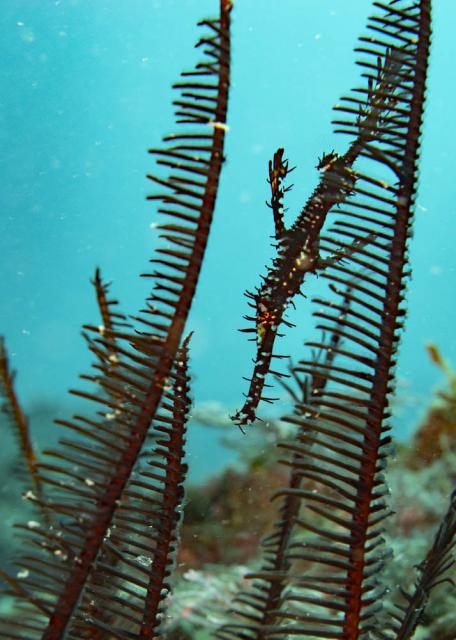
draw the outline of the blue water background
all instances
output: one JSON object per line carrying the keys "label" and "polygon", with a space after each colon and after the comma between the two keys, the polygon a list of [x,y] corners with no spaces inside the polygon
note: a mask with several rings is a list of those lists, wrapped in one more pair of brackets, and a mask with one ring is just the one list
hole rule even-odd
{"label": "blue water background", "polygon": [[[201,32],[195,25],[200,18],[217,15],[217,0],[2,0],[0,31],[0,172],[0,257],[1,333],[6,336],[12,364],[18,370],[17,389],[30,416],[35,439],[42,449],[60,433],[47,414],[67,416],[82,405],[65,391],[77,385],[77,374],[88,369],[91,358],[79,334],[82,323],[99,322],[90,280],[98,264],[128,313],[141,308],[151,283],[136,276],[145,269],[157,241],[155,204],[144,200],[154,189],[144,176],[156,167],[146,148],[159,146],[162,135],[175,131],[171,86],[183,69],[191,69],[200,56],[192,49]],[[332,133],[332,106],[358,82],[360,70],[355,66],[353,50],[357,36],[362,33],[372,4],[366,0],[238,0],[233,15],[233,65],[226,156],[214,224],[189,327],[195,331],[192,343],[193,396],[196,402],[217,401],[229,411],[240,407],[254,348],[237,329],[244,326],[247,307],[243,292],[254,287],[271,256],[272,215],[263,203],[268,196],[267,164],[276,148],[283,145],[291,164],[298,167],[292,175],[295,186],[287,201],[291,220],[317,183],[316,158],[334,148],[342,151],[349,140]],[[407,329],[401,342],[394,426],[398,438],[409,438],[442,375],[430,362],[423,345],[433,340],[456,368],[455,312],[455,145],[453,64],[456,57],[456,1],[434,0],[434,32],[415,231],[410,253],[414,276],[409,286]],[[228,454],[216,443],[220,433],[193,425],[189,438],[191,474],[197,479],[217,470]],[[290,318],[298,323],[278,348],[296,359],[304,354],[303,341],[314,337],[308,304],[303,303]],[[279,403],[271,409],[263,407],[259,415],[281,414],[285,405]],[[320,290],[322,282],[305,283],[307,294]]]}

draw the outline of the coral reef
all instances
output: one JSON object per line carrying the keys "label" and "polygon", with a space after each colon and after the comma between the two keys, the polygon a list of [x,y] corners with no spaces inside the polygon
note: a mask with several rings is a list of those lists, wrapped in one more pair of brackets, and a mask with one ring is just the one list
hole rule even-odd
{"label": "coral reef", "polygon": [[446,450],[456,451],[456,374],[443,358],[435,345],[429,344],[428,351],[433,362],[442,370],[446,377],[446,384],[444,389],[437,392],[435,400],[426,413],[414,436],[412,447],[413,452],[409,460],[409,466],[415,468],[427,465],[440,458]]}

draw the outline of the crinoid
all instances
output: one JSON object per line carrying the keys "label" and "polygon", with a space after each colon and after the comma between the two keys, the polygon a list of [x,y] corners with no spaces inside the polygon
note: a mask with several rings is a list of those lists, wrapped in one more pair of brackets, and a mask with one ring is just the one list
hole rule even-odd
{"label": "crinoid", "polygon": [[[41,516],[24,527],[29,550],[19,562],[24,580],[4,576],[11,592],[21,600],[25,615],[19,622],[15,616],[1,622],[0,634],[6,638],[56,638],[153,637],[160,620],[162,605],[175,546],[177,525],[182,494],[185,421],[189,406],[187,379],[187,339],[183,340],[185,323],[195,291],[210,228],[222,165],[229,84],[231,2],[221,0],[219,18],[201,21],[205,33],[197,44],[204,57],[193,70],[184,72],[175,87],[180,97],[175,101],[177,121],[184,131],[164,138],[165,147],[151,150],[159,165],[169,169],[168,177],[148,176],[162,191],[149,197],[159,201],[158,212],[167,218],[159,227],[162,243],[151,261],[155,268],[144,276],[152,279],[153,289],[145,309],[131,321],[115,310],[97,269],[94,281],[102,322],[101,326],[86,326],[86,340],[96,359],[94,373],[81,377],[95,383],[95,391],[73,391],[77,396],[94,401],[101,408],[90,417],[78,415],[58,423],[79,437],[61,440],[61,448],[46,452],[45,460],[37,466],[22,436],[23,449],[36,487],[46,486],[45,498],[36,492],[29,494],[39,513],[51,519],[50,527]],[[2,369],[6,399],[14,407],[11,376],[5,363]],[[10,411],[21,434],[25,423],[18,411]]]}
{"label": "crinoid", "polygon": [[[336,131],[351,137],[345,153],[326,152],[319,160],[320,182],[291,226],[286,225],[283,210],[290,168],[280,147],[268,166],[277,254],[256,292],[247,294],[255,312],[253,319],[257,354],[246,403],[234,418],[241,428],[254,421],[270,366],[275,342],[287,309],[309,275],[319,271],[326,292],[314,298],[314,316],[323,338],[306,342],[310,352],[291,369],[292,382],[275,372],[294,400],[294,412],[284,419],[295,427],[296,436],[279,443],[290,481],[273,496],[281,505],[271,533],[264,541],[264,565],[249,574],[252,586],[235,599],[236,615],[215,634],[222,640],[263,640],[292,635],[312,639],[369,640],[406,640],[413,637],[433,588],[448,581],[456,525],[456,492],[421,565],[412,590],[383,585],[382,571],[390,555],[382,536],[388,509],[384,472],[391,445],[389,401],[395,385],[394,370],[405,311],[404,289],[409,273],[407,249],[411,231],[431,29],[431,0],[392,0],[374,3],[375,11],[358,46],[363,82],[337,104]],[[184,330],[200,273],[216,199],[224,153],[230,62],[230,0],[220,0],[220,17],[200,23],[206,31],[199,44],[205,58],[177,84],[176,116],[184,131],[165,138],[166,147],[150,150],[169,175],[148,177],[163,190],[151,196],[167,219],[158,227],[162,242],[151,260],[153,289],[144,309],[132,318],[119,311],[98,269],[93,280],[102,324],[84,326],[84,335],[95,360],[91,374],[82,376],[93,388],[71,392],[98,405],[98,410],[56,422],[72,434],[36,461],[4,345],[0,344],[1,389],[11,426],[16,430],[31,485],[27,494],[37,515],[19,528],[26,549],[17,559],[18,574],[1,573],[7,595],[14,597],[14,611],[0,619],[0,637],[10,640],[145,640],[169,633],[163,624],[183,510],[186,424],[190,408],[188,362],[190,338]],[[391,590],[390,609],[381,606]]]}

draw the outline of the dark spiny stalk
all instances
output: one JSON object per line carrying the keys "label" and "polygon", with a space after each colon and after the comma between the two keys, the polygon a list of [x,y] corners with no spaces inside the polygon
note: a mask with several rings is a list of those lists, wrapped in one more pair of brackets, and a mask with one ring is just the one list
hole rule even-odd
{"label": "dark spiny stalk", "polygon": [[392,389],[392,370],[398,338],[397,333],[402,323],[404,294],[403,295],[406,250],[412,221],[412,212],[416,186],[417,162],[425,92],[425,85],[430,43],[430,0],[422,0],[419,21],[419,35],[414,73],[415,80],[407,132],[406,145],[398,195],[395,224],[391,245],[388,280],[385,292],[382,329],[380,333],[378,355],[374,371],[374,384],[366,424],[367,428],[364,438],[364,446],[365,462],[361,471],[363,482],[359,484],[355,503],[350,561],[350,569],[347,576],[348,592],[348,611],[344,624],[344,632],[348,640],[358,638],[362,605],[365,562],[365,549],[379,457],[382,444],[382,428],[387,410],[388,396]]}
{"label": "dark spiny stalk", "polygon": [[[276,613],[279,609],[283,593],[287,583],[287,576],[291,566],[288,554],[293,529],[301,507],[301,501],[294,491],[302,487],[303,478],[300,463],[312,458],[311,446],[309,446],[307,455],[300,453],[293,452],[291,460],[279,460],[291,468],[288,486],[290,492],[283,498],[280,510],[280,516],[273,533],[264,540],[262,544],[266,555],[270,556],[268,563],[264,565],[261,571],[245,575],[247,579],[259,579],[267,583],[267,587],[262,589],[262,595],[263,603],[257,625],[256,640],[266,640],[270,625],[274,622]],[[294,413],[298,416],[304,412],[303,408],[312,398],[323,392],[328,381],[325,375],[319,375],[319,366],[330,370],[340,342],[340,336],[335,332],[330,336],[326,351],[317,353],[313,365],[310,380],[306,378],[299,382],[300,394],[297,398]],[[344,296],[343,309],[340,316],[339,323],[343,325],[349,305],[348,297]],[[285,422],[301,424],[292,416],[285,416]],[[311,426],[306,425],[303,429],[305,433],[311,430]],[[297,373],[299,366],[294,371],[295,380],[299,380]],[[300,431],[295,438],[299,441]],[[274,500],[277,496],[273,495],[270,499]],[[347,295],[351,292],[348,286]]]}
{"label": "dark spiny stalk", "polygon": [[[106,486],[104,494],[98,502],[96,512],[85,536],[84,543],[58,599],[54,610],[41,640],[63,640],[69,622],[79,603],[84,586],[95,562],[119,501],[137,460],[150,425],[160,403],[165,385],[178,349],[198,280],[214,209],[223,157],[223,149],[229,81],[229,12],[232,4],[226,0],[220,0],[220,32],[222,36],[218,85],[218,97],[211,148],[211,163],[209,168],[200,212],[186,271],[187,275],[182,281],[171,322],[166,328],[166,335],[157,357],[152,380],[130,432],[128,442],[116,465],[115,471]],[[163,278],[158,272],[152,276]],[[165,276],[170,281],[176,280],[170,276]]]}
{"label": "dark spiny stalk", "polygon": [[[42,500],[43,496],[42,485],[38,477],[36,456],[30,435],[28,420],[19,401],[15,388],[15,372],[10,370],[8,356],[4,339],[0,336],[0,387],[1,393],[5,399],[5,404],[2,408],[9,418],[16,437],[19,444],[19,448],[26,466],[28,478],[31,486],[38,500]],[[48,517],[44,511],[43,513],[47,519]]]}
{"label": "dark spiny stalk", "polygon": [[160,623],[159,615],[163,597],[163,592],[168,586],[166,580],[170,572],[170,559],[174,559],[176,551],[178,535],[177,528],[180,515],[178,510],[182,505],[186,467],[183,463],[184,453],[186,422],[190,406],[190,402],[188,398],[189,382],[187,370],[188,344],[191,335],[186,338],[176,360],[175,401],[173,409],[173,428],[166,445],[171,453],[169,457],[164,480],[164,494],[163,509],[160,515],[162,524],[159,530],[159,537],[150,569],[149,585],[144,607],[144,615],[139,638],[143,640],[150,640],[158,635],[157,627]]}

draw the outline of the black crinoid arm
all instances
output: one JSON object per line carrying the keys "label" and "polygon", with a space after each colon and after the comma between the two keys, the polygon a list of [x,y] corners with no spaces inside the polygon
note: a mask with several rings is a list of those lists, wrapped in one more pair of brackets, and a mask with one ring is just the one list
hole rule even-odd
{"label": "black crinoid arm", "polygon": [[[290,228],[284,227],[282,198],[287,190],[280,185],[288,173],[288,162],[283,160],[283,149],[276,153],[272,166],[275,170],[270,207],[273,211],[276,233],[276,255],[256,292],[246,294],[255,313],[245,317],[256,325],[244,330],[254,332],[257,345],[256,356],[245,403],[233,419],[241,427],[254,421],[261,400],[273,401],[263,393],[274,356],[274,346],[282,326],[293,326],[287,319],[286,314],[295,296],[300,295],[307,275],[315,273],[325,274],[331,267],[344,269],[345,262],[352,257],[368,262],[371,270],[374,260],[381,265],[381,274],[385,271],[385,262],[378,257],[378,250],[391,236],[384,232],[388,225],[387,215],[381,208],[400,203],[404,198],[405,167],[403,163],[404,155],[415,152],[407,142],[406,128],[416,128],[417,106],[412,100],[410,90],[412,79],[411,59],[414,54],[412,39],[416,21],[410,14],[420,6],[412,3],[393,2],[389,4],[375,3],[381,14],[372,17],[369,26],[370,34],[362,39],[357,50],[367,57],[359,62],[363,69],[364,86],[356,87],[349,96],[344,97],[336,109],[350,118],[336,121],[336,133],[348,134],[351,140],[344,154],[324,153],[317,166],[320,172],[319,183]],[[324,235],[324,229],[329,216],[335,222],[331,233]]]}
{"label": "black crinoid arm", "polygon": [[220,0],[220,16],[200,22],[205,34],[197,44],[202,60],[175,85],[179,95],[176,114],[181,132],[165,137],[165,148],[151,150],[159,165],[169,171],[168,176],[148,176],[162,191],[149,197],[159,203],[158,211],[164,222],[157,225],[161,241],[153,256],[151,273],[144,274],[153,285],[144,309],[129,320],[117,310],[97,269],[94,282],[102,324],[85,327],[87,343],[96,360],[91,374],[80,376],[93,386],[71,392],[91,402],[92,411],[57,423],[74,436],[62,438],[58,447],[45,453],[36,475],[46,497],[31,496],[50,516],[52,524],[33,520],[23,527],[28,551],[18,559],[21,579],[3,576],[8,594],[13,595],[26,615],[0,618],[0,637],[10,640],[152,639],[160,634],[163,602],[169,587],[169,577],[175,557],[186,466],[183,461],[186,419],[189,407],[187,365],[188,340],[183,340],[186,321],[195,294],[213,216],[223,160],[230,73],[230,0]]}
{"label": "black crinoid arm", "polygon": [[317,328],[331,339],[308,341],[308,348],[324,356],[304,358],[298,365],[295,374],[308,376],[311,392],[302,397],[289,421],[298,427],[295,438],[279,443],[290,471],[290,482],[273,496],[280,504],[276,526],[265,542],[263,566],[251,574],[252,589],[239,597],[239,617],[223,627],[218,636],[224,639],[262,640],[288,636],[316,639],[366,640],[370,638],[404,640],[412,635],[431,587],[438,583],[451,562],[449,555],[454,528],[454,500],[424,564],[415,590],[397,610],[393,622],[382,609],[385,591],[380,579],[389,555],[383,540],[383,521],[390,512],[385,499],[384,470],[390,450],[390,399],[395,387],[394,373],[399,339],[405,316],[405,285],[410,272],[406,250],[412,229],[420,136],[431,33],[429,0],[394,0],[388,3],[374,2],[375,13],[368,21],[368,31],[356,49],[367,87],[357,87],[337,105],[337,130],[349,134],[354,142],[347,153],[357,153],[352,168],[356,177],[346,198],[337,205],[334,225],[319,238],[322,257],[344,254],[344,260],[330,260],[322,275],[329,285],[329,292],[314,299]]}

